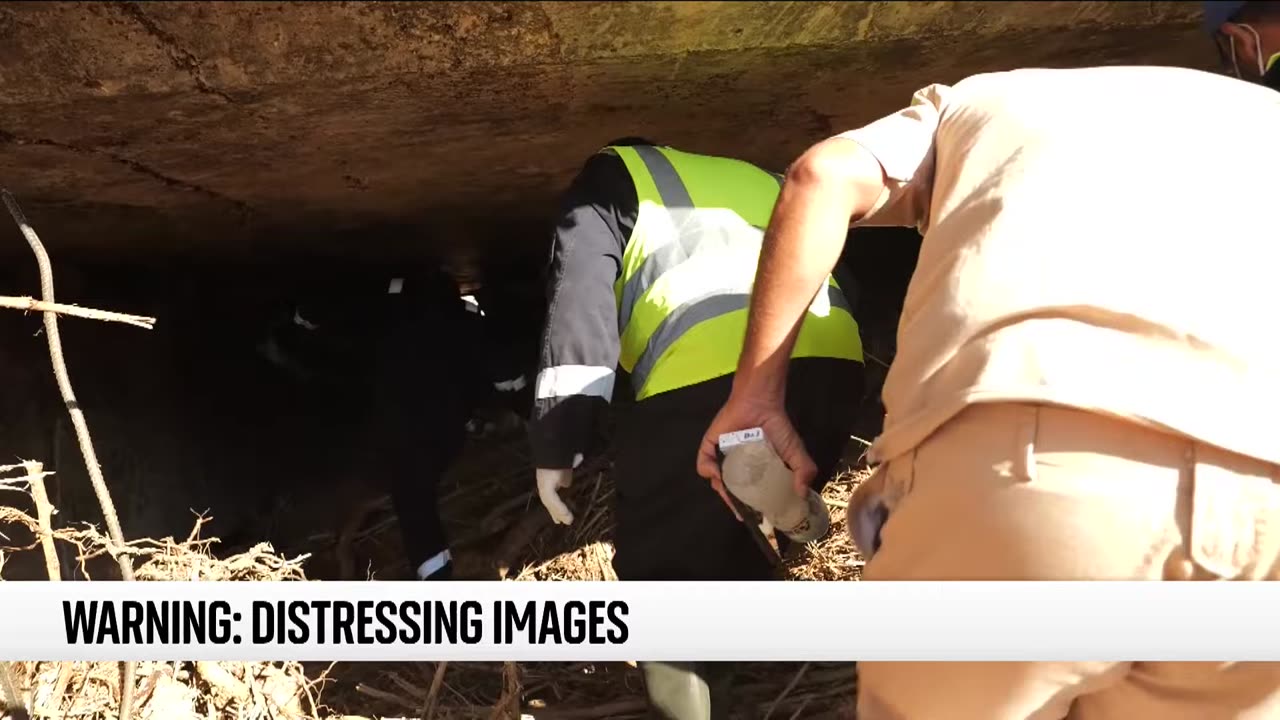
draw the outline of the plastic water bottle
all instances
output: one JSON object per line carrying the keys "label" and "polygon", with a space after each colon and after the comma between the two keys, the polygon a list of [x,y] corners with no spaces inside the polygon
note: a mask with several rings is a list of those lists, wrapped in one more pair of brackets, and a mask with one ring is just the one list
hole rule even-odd
{"label": "plastic water bottle", "polygon": [[804,497],[795,493],[791,471],[768,443],[761,427],[720,435],[719,446],[724,458],[721,471],[722,478],[727,490],[745,504],[761,514],[773,527],[795,542],[806,543],[818,540],[829,531],[830,517],[825,504],[817,492],[810,489]]}

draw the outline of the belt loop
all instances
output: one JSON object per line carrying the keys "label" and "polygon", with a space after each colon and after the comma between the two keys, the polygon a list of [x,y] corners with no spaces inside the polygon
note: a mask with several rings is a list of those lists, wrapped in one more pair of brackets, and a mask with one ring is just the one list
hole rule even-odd
{"label": "belt loop", "polygon": [[1016,432],[1017,440],[1015,451],[1015,471],[1018,478],[1025,482],[1034,482],[1036,474],[1036,468],[1035,455],[1040,413],[1040,407],[1036,405],[1026,405],[1019,409]]}

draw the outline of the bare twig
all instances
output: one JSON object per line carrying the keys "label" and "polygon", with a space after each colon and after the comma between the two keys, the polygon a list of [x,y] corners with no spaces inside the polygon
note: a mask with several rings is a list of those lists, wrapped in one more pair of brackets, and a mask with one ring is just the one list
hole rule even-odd
{"label": "bare twig", "polygon": [[812,698],[805,698],[804,700],[790,717],[789,720],[798,720],[801,716],[803,712],[808,706],[812,700]]}
{"label": "bare twig", "polygon": [[430,686],[422,714],[423,720],[432,720],[434,716],[439,694],[443,683],[445,673],[448,663],[443,661],[436,664],[434,669]]}
{"label": "bare twig", "polygon": [[358,683],[355,688],[358,693],[377,699],[392,703],[407,710],[414,710],[418,706],[410,700],[400,695],[376,688],[362,683]]}
{"label": "bare twig", "polygon": [[0,296],[0,308],[5,308],[29,311],[52,313],[86,319],[121,323],[152,330],[156,322],[155,318],[101,310],[59,303],[47,302],[26,296]]}
{"label": "bare twig", "polygon": [[[63,354],[56,312],[45,311],[43,317],[53,371],[63,400],[70,415],[92,485],[102,510],[110,536],[116,546],[123,547],[125,542],[115,507],[98,462],[85,417],[75,398]],[[7,190],[1,190],[3,201],[34,254],[39,270],[42,300],[46,303],[55,303],[52,267],[48,254],[11,193]],[[121,693],[120,714],[121,720],[129,720],[131,713],[135,667],[132,662],[125,662],[121,669]],[[122,555],[117,557],[123,580],[133,581],[133,567],[130,559]]]}
{"label": "bare twig", "polygon": [[868,352],[864,350],[864,356],[869,359],[875,362],[885,368],[889,368],[890,364],[887,362]]}
{"label": "bare twig", "polygon": [[520,685],[519,670],[515,662],[504,662],[503,683],[503,689],[501,697],[494,707],[489,720],[500,720],[505,717],[511,720],[519,720],[521,715],[520,708]]}
{"label": "bare twig", "polygon": [[30,461],[23,463],[28,473],[27,477],[35,506],[39,528],[40,541],[45,560],[49,581],[61,581],[60,565],[55,546],[51,526],[52,506],[49,501],[44,482],[43,464]]}
{"label": "bare twig", "polygon": [[604,718],[643,712],[647,709],[647,702],[643,699],[625,699],[606,703],[587,708],[561,709],[551,708],[537,711],[537,719],[542,720],[590,720],[596,718]]}
{"label": "bare twig", "polygon": [[65,720],[72,715],[77,705],[84,696],[89,686],[87,677],[82,679],[76,692],[66,710],[63,714],[63,720]]}
{"label": "bare twig", "polygon": [[314,685],[319,685],[323,692],[323,683],[329,679],[328,675],[332,670],[337,661],[330,663],[329,667],[325,669],[315,681],[309,682],[301,669],[297,670],[303,682],[303,686],[310,708],[311,718],[319,718],[319,707],[316,701],[316,696],[312,689]]}
{"label": "bare twig", "polygon": [[[5,473],[20,469],[26,472],[29,464],[25,461],[17,464],[0,465],[0,473]],[[25,478],[15,478],[20,480]]]}
{"label": "bare twig", "polygon": [[386,675],[393,683],[415,700],[421,701],[425,700],[426,692],[421,688],[416,686],[396,672],[387,672]]}
{"label": "bare twig", "polygon": [[51,706],[44,708],[42,714],[52,716],[60,708],[69,681],[74,667],[73,663],[64,661],[59,663],[58,671],[53,691],[47,700]]}
{"label": "bare twig", "polygon": [[806,661],[799,669],[788,684],[784,688],[774,699],[764,717],[764,720],[769,720],[778,706],[795,687],[810,667],[810,663]]}

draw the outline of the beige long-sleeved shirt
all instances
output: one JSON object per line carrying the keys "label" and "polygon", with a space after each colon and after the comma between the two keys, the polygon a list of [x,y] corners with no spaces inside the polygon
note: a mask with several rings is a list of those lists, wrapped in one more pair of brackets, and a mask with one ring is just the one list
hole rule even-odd
{"label": "beige long-sleeved shirt", "polygon": [[899,325],[898,352],[884,387],[885,429],[870,451],[876,460],[888,460],[912,449],[943,423],[972,402],[1027,401],[1059,404],[1116,416],[1280,464],[1280,207],[1275,203],[1280,177],[1280,93],[1226,77],[1176,67],[1111,67],[1069,70],[1032,69],[975,76],[950,86],[934,85],[918,91],[907,109],[845,134],[878,157],[891,184],[863,225],[917,225],[925,237]]}

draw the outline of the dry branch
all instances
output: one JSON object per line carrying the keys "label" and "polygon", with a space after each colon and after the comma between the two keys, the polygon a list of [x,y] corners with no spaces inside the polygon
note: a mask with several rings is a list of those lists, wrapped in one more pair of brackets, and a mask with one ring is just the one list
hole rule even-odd
{"label": "dry branch", "polygon": [[431,684],[427,696],[422,714],[423,720],[433,720],[436,707],[439,699],[439,695],[443,682],[448,663],[443,661],[436,664],[432,674]]}
{"label": "dry branch", "polygon": [[489,720],[501,720],[505,717],[509,720],[520,720],[521,714],[521,705],[520,700],[521,694],[520,675],[518,666],[513,662],[504,662],[503,689],[502,695],[494,707]]}
{"label": "dry branch", "polygon": [[46,564],[46,570],[50,581],[61,581],[61,570],[54,543],[51,521],[53,507],[49,501],[44,482],[43,464],[36,462],[23,462],[26,472],[37,515],[39,537]]}
{"label": "dry branch", "polygon": [[810,663],[805,662],[790,681],[773,701],[770,705],[764,717],[764,720],[769,720],[778,706],[795,687],[810,667]]}
{"label": "dry branch", "polygon": [[[104,516],[110,536],[116,546],[124,546],[124,538],[113,501],[102,474],[85,417],[76,400],[64,359],[56,312],[45,310],[43,317],[52,366],[59,390],[72,421],[91,482]],[[33,252],[39,269],[42,301],[50,305],[55,304],[52,266],[46,250],[9,190],[2,190],[0,194],[13,219]],[[121,668],[121,719],[128,720],[131,716],[134,676],[134,664],[126,661]],[[123,581],[133,580],[133,569],[130,559],[125,556],[117,556]]]}
{"label": "dry branch", "polygon": [[51,715],[59,708],[65,693],[67,685],[71,678],[74,667],[74,663],[68,662],[59,662],[58,667],[57,674],[53,689],[48,701],[44,714]]}
{"label": "dry branch", "polygon": [[619,700],[588,707],[559,710],[554,709],[539,711],[537,715],[538,720],[590,720],[642,713],[647,709],[647,702],[640,697],[631,699]]}
{"label": "dry branch", "polygon": [[[305,716],[301,706],[317,682],[309,681],[296,663],[195,663],[180,671],[181,664],[147,662],[138,666],[143,682],[133,705],[143,719],[194,718],[200,716],[196,704],[202,703],[221,720],[245,718],[321,718],[314,708]],[[48,534],[52,541],[69,543],[77,548],[82,559],[109,554],[130,556],[139,563],[136,577],[140,580],[304,580],[300,558],[289,559],[274,554],[265,543],[228,558],[214,558],[210,551],[216,540],[198,537],[205,518],[198,518],[190,535],[184,540],[144,538],[119,548],[93,526],[58,528]],[[14,685],[31,687],[39,718],[120,717],[121,704],[119,674],[115,663],[29,663],[23,671],[14,663],[15,672],[20,672],[27,682]],[[13,506],[0,506],[0,522],[18,524],[35,533],[41,522]]]}
{"label": "dry branch", "polygon": [[4,308],[36,312],[51,313],[93,320],[121,323],[152,330],[156,322],[156,318],[101,310],[59,303],[47,302],[26,296],[0,296],[0,308]]}
{"label": "dry branch", "polygon": [[360,683],[356,687],[357,692],[370,697],[392,703],[406,710],[416,710],[418,705],[411,700],[395,693]]}

